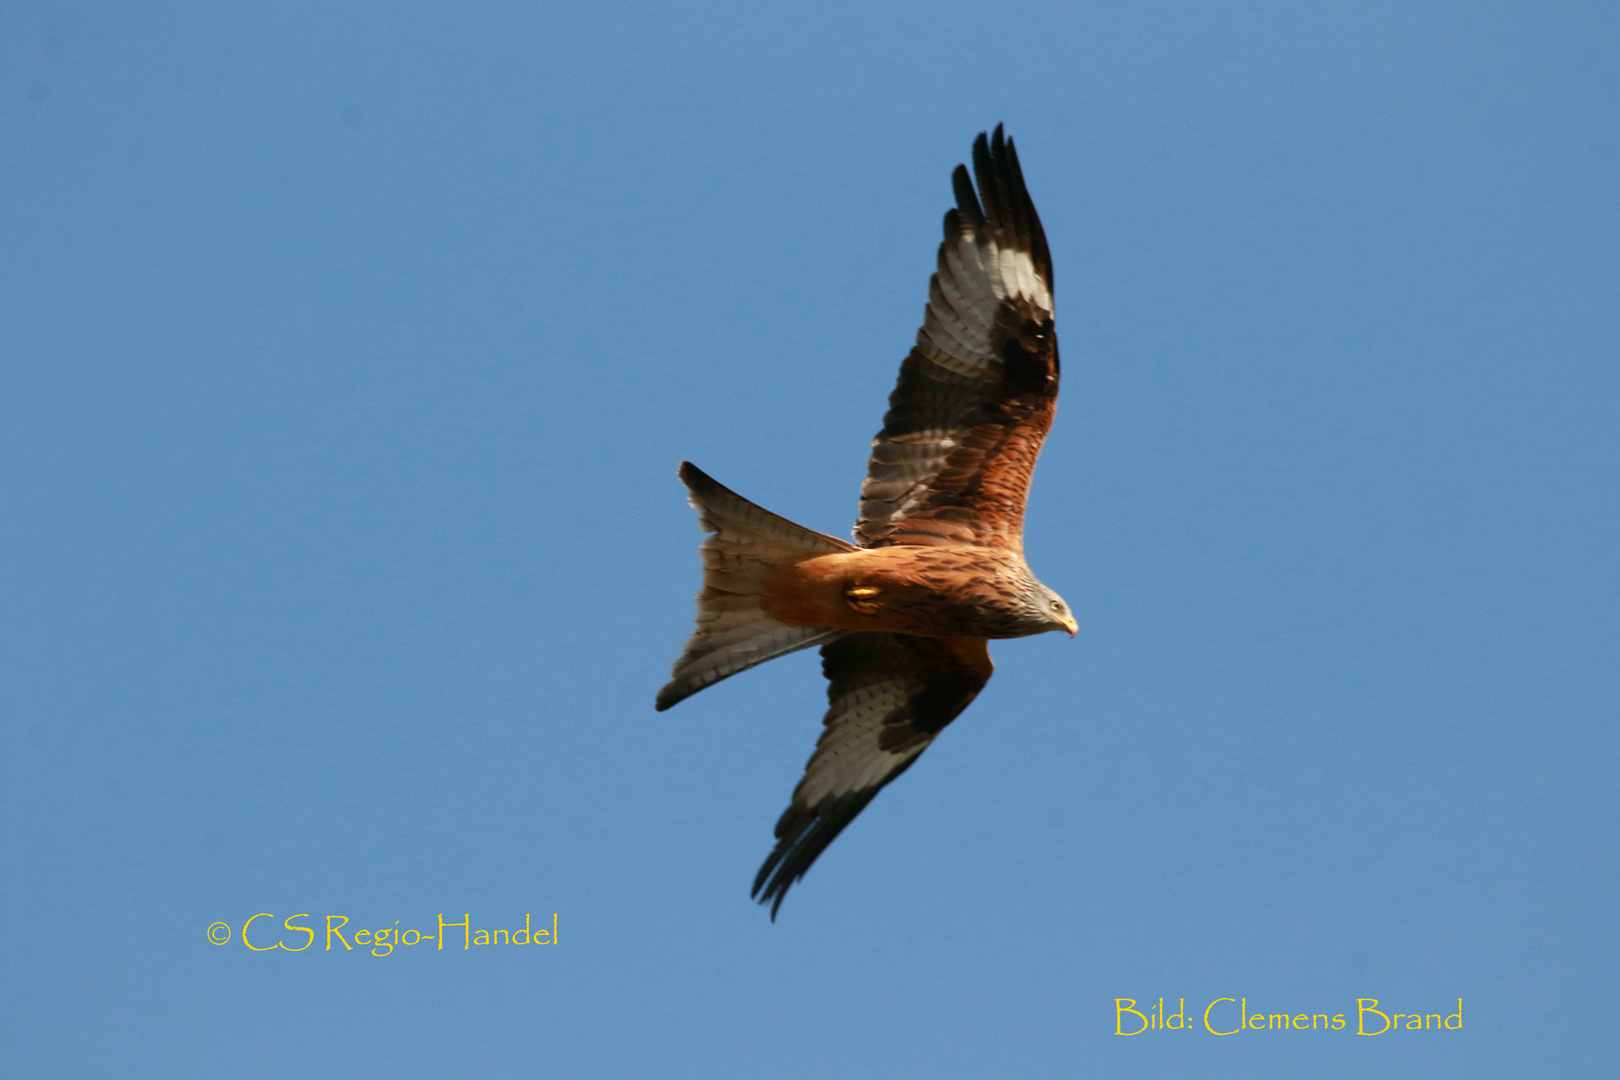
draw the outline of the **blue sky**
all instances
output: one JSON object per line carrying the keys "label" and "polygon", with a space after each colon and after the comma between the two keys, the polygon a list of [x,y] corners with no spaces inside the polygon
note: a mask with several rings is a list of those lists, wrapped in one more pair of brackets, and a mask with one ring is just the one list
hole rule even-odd
{"label": "blue sky", "polygon": [[[1513,1077],[1614,1071],[1617,590],[1617,19],[1604,4],[409,5],[20,3],[0,9],[0,392],[5,486],[3,1002],[7,1075],[154,1077]],[[1029,562],[1077,610],[1082,634],[998,643],[988,690],[830,849],[771,923],[746,892],[819,728],[824,692],[813,653],[774,662],[655,715],[651,701],[689,630],[700,535],[673,471],[687,457],[739,492],[810,527],[844,535],[887,393],[919,322],[950,179],[976,133],[1005,121],[1051,241],[1066,384],[1030,505]],[[559,917],[552,945],[250,952],[239,930],[257,912],[422,931],[469,911],[477,929]],[[1116,1033],[1115,999],[1163,996],[1195,1013],[1229,996],[1262,1013],[1347,1014],[1350,1030]],[[1464,1013],[1462,1029],[1355,1034],[1358,997],[1402,1013]]]}

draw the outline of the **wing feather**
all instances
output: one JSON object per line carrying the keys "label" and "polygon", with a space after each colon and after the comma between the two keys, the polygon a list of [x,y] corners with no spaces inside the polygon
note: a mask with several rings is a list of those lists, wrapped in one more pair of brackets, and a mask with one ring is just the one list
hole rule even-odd
{"label": "wing feather", "polygon": [[874,440],[855,536],[864,547],[901,543],[1021,547],[1022,520],[1029,480],[1054,411],[1059,379],[1059,362],[1053,320],[1051,261],[1040,221],[1025,186],[1014,146],[998,126],[991,139],[981,134],[973,146],[973,176],[961,165],[952,174],[957,206],[946,214],[943,239],[916,345],[904,361],[882,430]]}
{"label": "wing feather", "polygon": [[771,903],[773,920],[789,888],[803,876],[819,855],[881,790],[910,767],[936,735],[976,697],[993,670],[984,638],[929,638],[883,633],[855,633],[821,648],[830,704],[821,738],[787,809],[776,826],[777,844],[756,877],[753,893],[762,903]]}

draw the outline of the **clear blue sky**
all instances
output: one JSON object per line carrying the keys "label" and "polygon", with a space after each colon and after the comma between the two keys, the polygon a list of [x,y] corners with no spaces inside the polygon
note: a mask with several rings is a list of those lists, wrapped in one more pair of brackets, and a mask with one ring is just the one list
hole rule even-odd
{"label": "clear blue sky", "polygon": [[[16,2],[0,8],[0,443],[5,503],[0,1067],[11,1077],[1312,1078],[1594,1076],[1615,1074],[1617,535],[1620,385],[1620,28],[1613,4],[148,4]],[[1052,245],[1066,386],[1029,515],[1030,564],[1077,609],[1083,632],[1000,643],[987,693],[829,850],[771,924],[746,891],[819,728],[824,688],[811,652],[748,673],[660,715],[651,702],[690,627],[700,534],[673,473],[680,458],[806,526],[846,534],[871,435],[920,317],[953,167],[998,120],[1015,136]],[[1115,1032],[1115,998],[1206,1004],[1230,996],[1265,1014],[1354,1014],[1362,996],[1395,1013],[1465,1013],[1461,1031]],[[261,911],[259,943],[303,943],[281,920],[432,930],[440,913],[495,929],[558,915],[559,941],[538,947],[247,950],[240,924]]]}

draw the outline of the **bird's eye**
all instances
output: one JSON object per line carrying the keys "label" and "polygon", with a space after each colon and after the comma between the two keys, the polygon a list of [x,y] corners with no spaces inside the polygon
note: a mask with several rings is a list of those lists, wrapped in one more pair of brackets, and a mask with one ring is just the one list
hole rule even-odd
{"label": "bird's eye", "polygon": [[1051,602],[1051,608],[1054,613],[1062,613],[1064,605],[1059,601],[1055,600]]}

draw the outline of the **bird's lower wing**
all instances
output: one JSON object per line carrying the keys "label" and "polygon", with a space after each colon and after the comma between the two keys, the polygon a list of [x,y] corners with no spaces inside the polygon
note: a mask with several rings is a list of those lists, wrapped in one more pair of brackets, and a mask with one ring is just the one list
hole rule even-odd
{"label": "bird's lower wing", "polygon": [[825,729],[788,808],[776,826],[777,845],[758,873],[752,894],[762,903],[771,903],[773,920],[789,888],[801,878],[825,848],[884,786],[904,772],[947,724],[968,706],[987,682],[993,669],[984,638],[931,638],[883,633],[855,633],[822,647],[824,673],[829,680],[830,708],[825,718]]}

